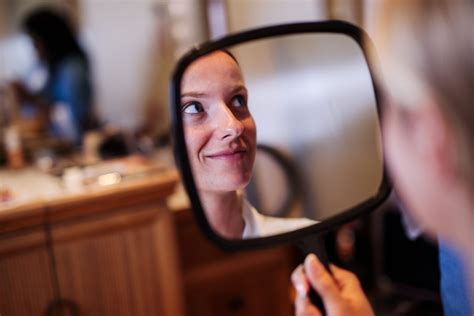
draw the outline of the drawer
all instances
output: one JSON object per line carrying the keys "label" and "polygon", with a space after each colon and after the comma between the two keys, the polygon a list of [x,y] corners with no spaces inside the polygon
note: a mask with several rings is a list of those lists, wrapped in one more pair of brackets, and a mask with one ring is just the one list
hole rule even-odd
{"label": "drawer", "polygon": [[[289,292],[290,287],[289,266],[283,257],[280,261],[268,261],[262,264],[256,264],[257,260],[253,260],[254,264],[250,265],[245,262],[247,258],[243,258],[232,263],[230,267],[225,268],[213,267],[213,269],[198,269],[185,277],[185,297],[187,309],[187,315],[200,316],[234,316],[239,315],[246,316],[261,315],[283,316],[292,315],[292,310]],[[215,270],[214,274],[207,273]],[[228,262],[221,265],[228,265]]]}

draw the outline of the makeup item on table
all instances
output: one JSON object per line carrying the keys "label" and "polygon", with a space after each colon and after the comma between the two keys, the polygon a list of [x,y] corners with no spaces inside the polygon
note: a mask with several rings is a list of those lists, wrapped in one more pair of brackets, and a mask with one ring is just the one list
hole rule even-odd
{"label": "makeup item on table", "polygon": [[4,139],[5,149],[7,157],[8,167],[10,168],[17,169],[22,168],[25,164],[24,156],[21,139],[20,133],[16,127],[12,125],[4,129]]}

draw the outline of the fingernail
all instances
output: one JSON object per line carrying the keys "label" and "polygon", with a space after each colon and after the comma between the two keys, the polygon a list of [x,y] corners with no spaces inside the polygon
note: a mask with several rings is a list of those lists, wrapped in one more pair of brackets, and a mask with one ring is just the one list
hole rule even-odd
{"label": "fingernail", "polygon": [[324,272],[324,268],[320,263],[319,259],[318,258],[315,254],[310,254],[306,257],[305,262],[305,272],[309,274],[315,276],[319,275]]}
{"label": "fingernail", "polygon": [[305,265],[312,265],[316,264],[318,260],[315,254],[312,253],[308,255],[307,256],[305,260]]}
{"label": "fingernail", "polygon": [[308,291],[307,287],[301,282],[298,282],[295,284],[295,288],[297,292],[298,296],[302,296],[302,297],[307,295],[307,291]]}

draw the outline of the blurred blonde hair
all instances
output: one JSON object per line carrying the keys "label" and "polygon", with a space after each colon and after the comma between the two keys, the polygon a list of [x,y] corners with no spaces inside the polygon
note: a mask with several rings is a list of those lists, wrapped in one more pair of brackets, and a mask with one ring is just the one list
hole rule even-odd
{"label": "blurred blonde hair", "polygon": [[376,47],[379,51],[386,86],[396,103],[402,106],[413,106],[427,98],[434,99],[454,132],[457,140],[458,173],[472,189],[474,185],[473,159],[474,155],[474,38],[473,34],[474,8],[474,0],[387,0],[380,4],[376,22],[375,37]]}

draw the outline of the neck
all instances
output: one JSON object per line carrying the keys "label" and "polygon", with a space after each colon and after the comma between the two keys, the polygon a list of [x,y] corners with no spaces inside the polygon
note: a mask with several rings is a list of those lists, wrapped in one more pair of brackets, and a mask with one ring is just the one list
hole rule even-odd
{"label": "neck", "polygon": [[214,230],[223,237],[228,238],[238,239],[242,238],[244,227],[244,223],[242,215],[242,206],[243,200],[242,196],[237,193],[237,191],[225,192],[213,192],[205,191],[200,193],[200,196],[203,208],[209,223]]}

